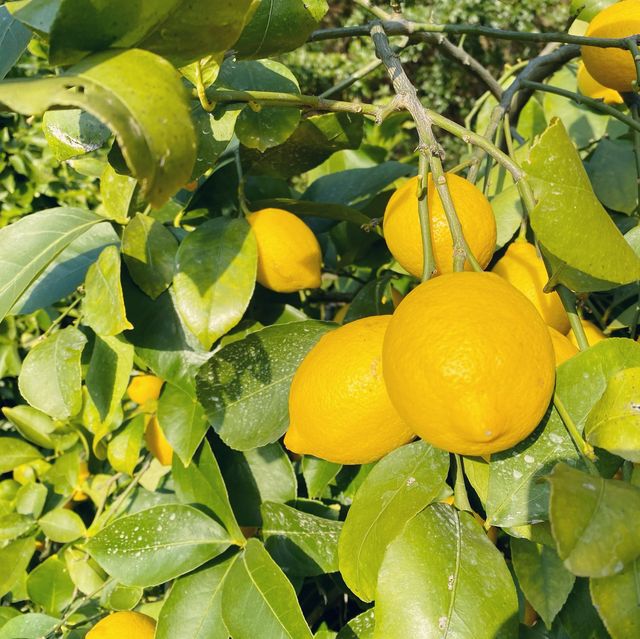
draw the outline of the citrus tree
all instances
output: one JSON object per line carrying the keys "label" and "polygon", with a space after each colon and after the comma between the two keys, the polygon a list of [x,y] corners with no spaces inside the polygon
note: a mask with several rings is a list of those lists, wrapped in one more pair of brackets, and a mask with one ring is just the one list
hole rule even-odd
{"label": "citrus tree", "polygon": [[[19,135],[5,130],[0,157],[3,192],[0,238],[0,598],[0,639],[51,638],[345,639],[474,638],[630,639],[640,635],[640,346],[636,340],[640,313],[640,0],[575,0],[568,32],[510,30],[496,24],[441,22],[419,3],[388,6],[357,0],[348,23],[324,23],[325,0],[93,0],[17,0],[0,6],[0,78],[8,74],[26,50],[48,63],[0,82],[3,124],[15,113],[28,118]],[[403,62],[435,51],[487,90],[460,123],[428,107]],[[358,38],[370,53],[364,66],[319,95],[311,95],[282,61],[309,46]],[[471,41],[498,48],[524,43],[538,54],[493,74],[464,48]],[[358,88],[375,72],[386,78],[389,97],[367,102]],[[35,158],[41,128],[46,139],[45,161]],[[21,139],[28,153],[11,153]]]}

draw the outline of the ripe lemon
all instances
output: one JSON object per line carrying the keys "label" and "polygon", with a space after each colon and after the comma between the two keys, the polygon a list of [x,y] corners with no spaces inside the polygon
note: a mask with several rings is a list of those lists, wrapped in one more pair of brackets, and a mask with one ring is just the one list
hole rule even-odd
{"label": "ripe lemon", "polygon": [[258,264],[257,281],[265,287],[277,292],[293,292],[309,288],[318,288],[321,283],[321,270],[322,254],[318,241],[309,227],[300,219],[288,211],[272,208],[268,208],[249,214],[246,219],[253,229],[257,243],[258,253]]}
{"label": "ripe lemon", "polygon": [[506,280],[521,292],[531,301],[547,324],[564,334],[568,332],[570,326],[567,314],[557,293],[544,293],[543,289],[549,278],[543,261],[532,244],[518,240],[511,244],[504,255],[493,268],[493,272]]}
{"label": "ripe lemon", "polygon": [[154,414],[147,423],[144,436],[147,447],[154,456],[162,465],[167,466],[172,464],[173,450],[160,427],[157,417]]}
{"label": "ripe lemon", "polygon": [[138,375],[133,377],[128,387],[127,392],[131,400],[142,406],[149,401],[154,401],[159,398],[162,386],[164,382],[161,378],[153,375]]}
{"label": "ripe lemon", "polygon": [[556,366],[558,366],[575,355],[579,352],[577,348],[569,339],[569,338],[550,326],[548,328],[552,341],[555,356]]}
{"label": "ripe lemon", "polygon": [[87,494],[82,491],[81,488],[86,480],[90,477],[90,472],[86,461],[81,461],[79,467],[79,471],[75,489],[72,496],[72,500],[76,502],[86,501],[89,498]]}
{"label": "ripe lemon", "polygon": [[[606,339],[606,335],[594,324],[588,320],[580,319],[585,332],[589,346],[593,346],[596,343]],[[578,342],[572,330],[567,336],[573,345],[579,348]]]}
{"label": "ripe lemon", "polygon": [[[422,276],[423,266],[423,252],[417,199],[418,177],[410,179],[393,194],[388,203],[384,214],[383,227],[384,237],[393,256],[408,272],[417,277]],[[479,189],[468,181],[454,174],[447,174],[446,179],[465,238],[474,256],[483,268],[489,263],[494,252],[496,243],[496,222],[490,203]],[[431,234],[435,263],[438,273],[449,273],[453,271],[453,242],[442,203],[431,176],[429,174],[427,199],[430,218]],[[465,269],[471,270],[468,260],[465,264]]]}
{"label": "ripe lemon", "polygon": [[293,378],[289,398],[290,426],[283,441],[291,452],[313,455],[332,462],[346,464],[360,464],[372,462],[413,439],[414,435],[394,409],[387,394],[382,374],[382,344],[391,316],[373,316],[353,321],[323,336],[301,363]]}
{"label": "ripe lemon", "polygon": [[582,62],[581,62],[578,69],[577,76],[577,82],[579,91],[584,95],[593,99],[601,100],[606,104],[621,104],[624,102],[622,97],[619,92],[609,88],[603,85],[591,76]]}
{"label": "ripe lemon", "polygon": [[[636,69],[632,53],[628,50],[612,48],[605,48],[582,46],[582,57],[585,65],[592,77],[603,85],[621,92],[629,92],[633,89],[632,84],[637,78]],[[604,38],[622,38],[640,33],[640,0],[623,0],[604,9],[592,20],[585,36]]]}
{"label": "ripe lemon", "polygon": [[144,614],[136,612],[127,611],[125,612],[117,612],[110,614],[99,621],[86,635],[86,639],[154,639],[156,623],[154,619]]}
{"label": "ripe lemon", "polygon": [[545,414],[553,391],[555,375],[554,351],[547,327],[531,302],[511,284],[493,273],[455,273],[430,280],[415,288],[401,303],[390,322],[383,344],[383,373],[390,399],[400,415],[420,437],[442,449],[462,454],[480,456],[510,448],[529,435]]}

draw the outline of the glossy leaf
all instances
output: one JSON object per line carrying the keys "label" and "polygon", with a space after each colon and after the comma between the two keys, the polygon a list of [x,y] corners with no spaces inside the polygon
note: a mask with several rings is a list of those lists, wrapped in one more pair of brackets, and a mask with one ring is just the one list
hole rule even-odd
{"label": "glossy leaf", "polygon": [[48,493],[47,487],[41,483],[33,483],[29,482],[21,486],[16,495],[15,506],[17,512],[21,514],[28,515],[34,518],[39,518],[44,508]]}
{"label": "glossy leaf", "polygon": [[229,145],[234,135],[234,130],[239,111],[220,109],[216,109],[211,113],[204,111],[198,101],[193,103],[192,113],[198,145],[196,161],[191,178],[197,179],[216,164],[216,161]]}
{"label": "glossy leaf", "polygon": [[374,635],[375,619],[375,613],[374,608],[370,608],[349,621],[347,625],[342,628],[337,635],[337,639],[373,639]]}
{"label": "glossy leaf", "polygon": [[627,566],[623,573],[609,577],[590,580],[590,589],[593,602],[613,639],[625,639],[629,637],[640,636],[640,612],[638,586],[640,582],[640,560],[636,560]]}
{"label": "glossy leaf", "polygon": [[326,487],[336,476],[342,467],[341,465],[326,461],[309,455],[305,455],[302,460],[302,471],[307,488],[307,492],[310,498],[318,498]]}
{"label": "glossy leaf", "polygon": [[311,633],[301,611],[292,585],[258,540],[250,539],[238,559],[233,565],[225,580],[222,596],[222,615],[230,634],[236,639],[253,639],[259,635],[273,639],[312,639]]}
{"label": "glossy leaf", "polygon": [[133,327],[127,319],[120,279],[121,262],[119,249],[114,246],[108,246],[101,253],[96,263],[89,267],[85,281],[85,297],[83,303],[83,309],[84,323],[91,327],[100,336],[114,336]]}
{"label": "glossy leaf", "polygon": [[121,224],[127,224],[129,221],[129,217],[136,209],[140,203],[137,196],[139,189],[137,181],[133,178],[127,175],[117,173],[111,164],[107,164],[100,176],[100,195],[102,200],[103,208],[102,212],[107,217]]}
{"label": "glossy leaf", "polygon": [[217,461],[207,440],[195,455],[190,464],[185,467],[174,455],[172,471],[174,478],[176,494],[182,503],[191,504],[196,504],[209,510],[212,515],[222,523],[233,540],[239,544],[243,543],[244,539],[230,504],[228,493]]}
{"label": "glossy leaf", "polygon": [[640,523],[640,489],[625,482],[604,479],[577,470],[559,463],[547,479],[551,485],[550,516],[553,536],[556,541],[558,553],[568,569],[578,576],[605,577],[620,573],[626,565],[640,555],[640,539],[635,533]]}
{"label": "glossy leaf", "polygon": [[243,339],[232,343],[217,351],[199,371],[196,380],[197,395],[217,433],[226,444],[237,450],[249,450],[275,441],[284,434],[288,425],[288,397],[291,380],[301,361],[322,335],[336,327],[329,323],[310,320],[272,326],[252,333]]}
{"label": "glossy leaf", "polygon": [[145,587],[162,583],[190,571],[223,552],[228,548],[231,542],[223,528],[207,516],[192,507],[177,504],[155,507],[118,519],[96,534],[87,545],[87,550],[98,562],[105,571],[125,584]]}
{"label": "glossy leaf", "polygon": [[123,257],[132,279],[150,298],[155,299],[169,287],[173,278],[175,267],[175,255],[178,248],[178,242],[170,231],[163,225],[152,217],[138,214],[129,222],[124,231],[122,249]]}
{"label": "glossy leaf", "polygon": [[201,225],[183,240],[176,255],[176,270],[173,287],[177,308],[184,322],[197,337],[205,348],[209,349],[213,343],[238,323],[246,310],[254,289],[257,266],[257,245],[249,226],[244,220],[217,218]]}
{"label": "glossy leaf", "polygon": [[146,419],[144,415],[140,414],[135,417],[109,441],[107,449],[107,457],[111,465],[116,471],[125,473],[132,476],[139,459],[143,440]]}
{"label": "glossy leaf", "polygon": [[340,570],[345,581],[352,591],[362,600],[370,602],[374,598],[378,574],[387,547],[401,532],[407,522],[438,497],[443,488],[449,467],[449,455],[420,440],[397,449],[382,459],[373,469],[357,492],[346,519],[339,543],[339,554]]}
{"label": "glossy leaf", "polygon": [[77,414],[82,406],[80,358],[87,339],[79,330],[73,327],[68,327],[52,334],[32,348],[26,357],[18,380],[21,394],[32,406],[54,418],[64,420]]}
{"label": "glossy leaf", "polygon": [[460,512],[445,504],[435,504],[423,511],[408,523],[403,532],[390,544],[381,567],[376,593],[376,620],[374,638],[379,639],[404,639],[408,637],[467,636],[471,628],[475,639],[510,639],[516,635],[518,624],[518,603],[514,584],[503,557],[488,539],[481,527],[469,513]]}
{"label": "glossy leaf", "polygon": [[79,109],[48,111],[43,118],[43,127],[46,139],[57,160],[61,162],[94,151],[104,146],[111,136],[111,131],[95,117]]}
{"label": "glossy leaf", "polygon": [[90,556],[77,548],[72,546],[65,549],[63,557],[71,579],[80,592],[89,596],[105,583],[105,574]]}
{"label": "glossy leaf", "polygon": [[573,587],[575,580],[575,576],[568,572],[554,549],[544,545],[538,544],[522,539],[512,539],[510,543],[512,560],[519,584],[528,600],[543,620],[547,628],[551,627],[552,622],[566,601]]}
{"label": "glossy leaf", "polygon": [[309,1],[295,0],[261,0],[255,13],[244,29],[239,40],[234,46],[240,57],[258,59],[289,51],[296,49],[305,43],[308,37],[318,24],[327,11],[328,7],[326,0],[313,0]]}
{"label": "glossy leaf", "polygon": [[34,537],[28,537],[13,541],[0,548],[0,563],[4,568],[0,576],[0,596],[3,596],[11,590],[20,576],[26,569],[36,548]]}
{"label": "glossy leaf", "polygon": [[261,507],[262,519],[262,536],[268,551],[278,564],[288,575],[311,576],[338,571],[338,541],[342,527],[342,523],[299,511],[292,507],[274,502],[264,502]]}
{"label": "glossy leaf", "polygon": [[27,29],[9,13],[6,7],[2,6],[0,10],[0,80],[2,80],[13,66],[18,60],[27,46],[31,38],[31,32]]}
{"label": "glossy leaf", "polygon": [[580,157],[560,120],[554,120],[533,148],[525,168],[531,180],[539,203],[531,214],[531,223],[538,239],[551,259],[554,280],[563,283],[578,292],[605,290],[640,279],[640,258],[634,253],[600,203],[594,193]]}
{"label": "glossy leaf", "polygon": [[86,528],[82,520],[78,514],[71,510],[63,508],[58,508],[49,512],[38,520],[38,522],[44,533],[51,541],[62,543],[72,542],[86,534]]}
{"label": "glossy leaf", "polygon": [[347,323],[359,319],[373,315],[391,315],[394,310],[394,305],[391,296],[388,291],[392,278],[388,274],[370,281],[360,289],[352,301],[346,314],[343,323]]}
{"label": "glossy leaf", "polygon": [[300,216],[309,216],[327,220],[342,221],[346,221],[360,226],[371,224],[371,219],[357,209],[340,204],[335,204],[323,202],[312,202],[301,199],[283,198],[273,198],[275,199],[261,200],[252,203],[254,209],[259,210],[265,208],[280,208],[288,211]]}
{"label": "glossy leaf", "polygon": [[631,461],[640,463],[640,367],[624,369],[610,378],[607,388],[589,414],[585,426],[585,435],[590,443]]}
{"label": "glossy leaf", "polygon": [[21,639],[37,639],[48,634],[58,625],[60,620],[51,616],[39,613],[26,613],[11,619],[0,628],[0,639],[14,639],[18,637]]}
{"label": "glossy leaf", "polygon": [[127,388],[133,364],[134,352],[133,346],[118,336],[106,336],[96,335],[86,377],[86,383],[89,394],[102,420],[106,421],[112,419],[121,402]]}
{"label": "glossy leaf", "polygon": [[203,409],[195,398],[180,388],[167,383],[158,402],[157,417],[162,431],[183,464],[189,464],[193,455],[210,427]]}
{"label": "glossy leaf", "polygon": [[[80,108],[96,117],[113,131],[132,175],[140,181],[143,194],[153,205],[159,206],[189,180],[195,159],[196,143],[187,100],[178,72],[165,60],[149,52],[135,49],[94,54],[70,69],[68,75],[39,79],[23,79],[5,82],[0,87],[0,103],[9,109],[25,114],[39,114],[55,106],[70,106]],[[162,113],[148,107],[150,103],[162,104]]]}
{"label": "glossy leaf", "polygon": [[176,580],[160,612],[155,639],[173,639],[179,636],[185,636],[191,639],[228,639],[229,634],[222,619],[221,602],[223,589],[226,578],[239,555],[233,555],[218,558],[195,571]]}
{"label": "glossy leaf", "polygon": [[40,451],[35,447],[19,438],[9,437],[2,437],[0,440],[0,474],[8,472],[20,465],[42,458]]}
{"label": "glossy leaf", "polygon": [[0,230],[0,255],[4,256],[0,261],[0,319],[4,318],[17,301],[42,272],[71,242],[79,237],[91,227],[101,221],[100,217],[90,212],[71,208],[58,208],[43,211],[29,215]]}
{"label": "glossy leaf", "polygon": [[74,595],[74,585],[69,576],[67,568],[64,562],[56,556],[51,556],[35,568],[29,575],[27,579],[27,591],[32,601],[42,606],[48,614],[58,614],[71,603]]}

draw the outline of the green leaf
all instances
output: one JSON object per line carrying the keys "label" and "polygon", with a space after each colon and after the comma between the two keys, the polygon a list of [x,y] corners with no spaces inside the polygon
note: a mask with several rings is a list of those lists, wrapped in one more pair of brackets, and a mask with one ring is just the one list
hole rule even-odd
{"label": "green leaf", "polygon": [[218,339],[236,325],[243,316],[254,290],[257,265],[257,244],[249,226],[243,219],[216,218],[201,225],[183,240],[176,255],[176,270],[173,287],[177,308],[185,323],[207,350]]}
{"label": "green leaf", "polygon": [[374,635],[375,619],[374,607],[370,609],[360,614],[356,617],[350,620],[347,625],[342,628],[337,635],[337,639],[373,639]]}
{"label": "green leaf", "polygon": [[296,477],[292,464],[280,444],[276,443],[241,453],[226,447],[219,441],[214,449],[229,495],[229,499],[240,526],[260,526],[262,522],[260,506],[265,501],[283,503],[295,500],[297,491]]}
{"label": "green leaf", "polygon": [[390,544],[381,567],[376,593],[376,620],[374,637],[382,639],[405,639],[409,637],[466,637],[472,635],[476,639],[511,639],[517,634],[518,620],[518,605],[515,587],[503,556],[493,545],[470,513],[460,512],[444,504],[435,504],[423,511],[408,523],[403,532]]}
{"label": "green leaf", "polygon": [[44,533],[51,541],[62,543],[72,542],[86,534],[86,528],[82,520],[78,514],[71,510],[63,508],[58,508],[49,512],[38,520],[38,522]]}
{"label": "green leaf", "polygon": [[79,237],[91,227],[103,220],[98,216],[85,210],[69,208],[55,208],[31,214],[0,230],[0,275],[0,320],[4,318],[17,301],[47,266],[54,259],[74,240]]}
{"label": "green leaf", "polygon": [[35,447],[20,439],[11,437],[2,437],[0,440],[0,474],[12,471],[13,469],[22,464],[27,463],[42,458],[40,451]]}
{"label": "green leaf", "polygon": [[382,277],[374,279],[363,286],[358,292],[351,303],[344,319],[344,324],[355,320],[373,315],[391,315],[395,309],[391,295],[387,293],[392,277],[389,275],[383,275]]}
{"label": "green leaf", "polygon": [[127,224],[129,221],[129,217],[142,204],[137,197],[139,189],[137,181],[132,177],[118,173],[110,164],[106,164],[100,176],[100,194],[103,206],[103,214],[110,219],[114,220],[121,224]]}
{"label": "green leaf", "polygon": [[522,525],[548,519],[549,486],[541,480],[560,460],[579,464],[579,455],[558,413],[552,408],[535,431],[527,438],[512,449],[492,455],[489,467],[489,479],[486,506],[487,522],[495,526],[506,527]]}
{"label": "green leaf", "polygon": [[12,17],[4,5],[0,9],[0,79],[1,81],[18,60],[26,48],[31,38],[31,33],[22,24]]}
{"label": "green leaf", "polygon": [[107,455],[110,464],[116,471],[125,473],[132,476],[140,455],[145,427],[145,415],[140,414],[135,417],[120,431],[108,442]]}
{"label": "green leaf", "polygon": [[547,479],[551,485],[550,516],[553,536],[556,541],[558,553],[568,569],[578,576],[605,577],[620,573],[626,565],[640,555],[640,537],[636,534],[640,521],[640,489],[625,482],[604,479],[580,471],[559,463]]}
{"label": "green leaf", "polygon": [[328,10],[328,6],[326,0],[261,0],[255,13],[242,32],[240,38],[234,47],[240,57],[257,59],[269,57],[276,54],[292,51],[303,45],[312,31],[316,29],[319,22]]}
{"label": "green leaf", "polygon": [[374,598],[378,574],[387,547],[401,532],[407,522],[438,497],[443,488],[449,467],[449,455],[420,440],[397,449],[382,459],[373,469],[357,492],[346,519],[340,540],[339,549],[340,572],[349,587],[361,600],[370,601]]}
{"label": "green leaf", "polygon": [[356,209],[340,204],[336,204],[321,202],[312,202],[301,199],[285,198],[272,198],[274,199],[262,200],[252,202],[252,209],[257,210],[265,208],[280,208],[301,216],[309,216],[338,221],[346,221],[360,226],[371,224],[371,219]]}
{"label": "green leaf", "polygon": [[134,327],[127,320],[120,278],[121,263],[119,249],[114,246],[108,246],[101,253],[96,263],[89,268],[85,280],[85,297],[83,301],[83,319],[85,324],[89,326],[100,336],[113,336]]}
{"label": "green leaf", "polygon": [[59,619],[46,615],[38,613],[26,613],[14,618],[10,620],[0,628],[0,639],[15,639],[18,637],[21,639],[38,639],[50,633],[59,623]]}
{"label": "green leaf", "polygon": [[282,144],[260,153],[258,150],[241,148],[241,157],[243,165],[253,174],[264,175],[286,179],[307,171],[321,164],[334,153],[341,150],[359,148],[363,137],[363,118],[361,114],[339,113],[331,113],[311,116],[301,120],[299,125],[292,135]]}
{"label": "green leaf", "polygon": [[238,559],[233,565],[225,580],[222,595],[222,615],[230,634],[236,639],[254,639],[260,635],[271,639],[312,639],[312,635],[301,611],[292,585],[258,540],[250,539]]}
{"label": "green leaf", "polygon": [[175,504],[158,506],[118,519],[96,534],[87,545],[87,549],[105,571],[127,585],[146,587],[163,583],[192,570],[225,551],[231,543],[226,532],[220,525],[199,511],[189,506]]}
{"label": "green leaf", "polygon": [[103,421],[111,421],[117,410],[126,391],[133,366],[134,351],[133,346],[118,336],[106,336],[96,335],[86,377],[86,383],[89,394],[100,416]]}
{"label": "green leaf", "polygon": [[[218,89],[230,89],[240,91],[260,91],[279,92],[300,94],[299,86],[295,77],[287,67],[280,63],[271,60],[249,61],[236,61],[229,57],[222,65],[214,87]],[[236,121],[235,134],[243,145],[263,152],[267,149],[284,143],[295,130],[300,120],[300,110],[296,108],[287,108],[262,106],[259,110],[255,110],[248,105],[242,108]]]}
{"label": "green leaf", "polygon": [[175,264],[175,257],[178,247],[178,242],[172,233],[162,224],[150,216],[137,214],[126,226],[123,236],[122,251],[125,263],[134,282],[151,298],[155,299],[169,287],[174,276]]}
{"label": "green leaf", "polygon": [[65,561],[71,579],[80,592],[89,596],[105,584],[105,575],[94,560],[86,553],[72,546],[65,549],[63,557]]}
{"label": "green leaf", "polygon": [[57,423],[44,413],[28,405],[19,405],[11,408],[7,407],[3,408],[2,412],[24,438],[38,446],[58,451],[67,449],[77,442],[78,438],[77,432]]}
{"label": "green leaf", "polygon": [[177,496],[182,503],[193,504],[204,507],[209,510],[211,515],[221,522],[235,543],[239,545],[244,542],[244,537],[239,527],[230,503],[228,493],[217,461],[206,439],[190,463],[186,468],[174,455],[172,471]]}
{"label": "green leaf", "polygon": [[607,388],[589,414],[585,426],[585,434],[589,443],[633,462],[640,463],[640,367],[623,370],[610,378]]}
{"label": "green leaf", "polygon": [[590,580],[590,589],[593,602],[613,639],[624,639],[640,635],[640,612],[638,588],[640,581],[640,560],[636,560],[621,574],[605,578]]}
{"label": "green leaf", "polygon": [[[48,306],[70,295],[84,280],[88,269],[96,260],[104,248],[110,245],[118,246],[120,241],[111,224],[104,222],[93,225],[73,241],[54,259],[49,264],[27,289],[12,307],[10,314],[27,314]],[[28,217],[34,217],[34,213]]]}
{"label": "green leaf", "polygon": [[578,14],[577,18],[586,21],[590,21],[605,8],[617,1],[615,0],[571,0],[571,10],[572,14]]}
{"label": "green leaf", "polygon": [[192,457],[205,435],[209,425],[203,409],[194,397],[178,387],[167,383],[164,387],[161,396],[158,401],[157,416],[161,429],[174,450],[179,457],[183,464],[189,464]]}
{"label": "green leaf", "polygon": [[204,111],[199,102],[193,102],[192,117],[195,127],[198,147],[196,161],[191,178],[196,179],[203,175],[207,170],[215,165],[216,161],[227,147],[233,138],[235,126],[239,111],[229,110],[217,108],[211,113]]}
{"label": "green leaf", "polygon": [[520,585],[527,599],[542,618],[546,626],[550,628],[553,621],[564,604],[573,587],[575,580],[575,576],[568,572],[554,549],[544,545],[538,544],[522,539],[512,538],[510,543],[512,562]]}
{"label": "green leaf", "polygon": [[82,406],[81,379],[81,354],[88,339],[77,329],[71,326],[54,333],[34,346],[25,358],[18,381],[21,394],[32,406],[56,419],[64,420],[77,414]]}
{"label": "green leaf", "polygon": [[326,461],[309,455],[305,455],[302,460],[302,472],[304,477],[308,495],[312,499],[320,497],[322,493],[327,486],[336,476],[342,467],[342,465]]}
{"label": "green leaf", "polygon": [[577,152],[561,121],[556,118],[531,150],[529,159],[524,166],[531,180],[538,202],[530,217],[532,227],[550,260],[553,268],[552,281],[563,283],[576,292],[605,290],[640,279],[640,261],[595,196],[588,177]]}
{"label": "green leaf", "polygon": [[[149,52],[136,49],[130,49],[92,55],[67,71],[69,75],[38,79],[23,79],[4,82],[0,86],[0,103],[9,109],[25,114],[39,114],[53,107],[70,106],[82,109],[97,118],[112,130],[132,175],[141,183],[142,193],[152,205],[159,207],[189,180],[195,160],[196,142],[186,94],[178,73],[169,62]],[[162,117],[158,117],[157,111],[148,107],[151,103],[162,104]]]}
{"label": "green leaf", "polygon": [[292,507],[274,502],[264,502],[261,507],[262,519],[262,536],[269,553],[287,574],[302,576],[314,576],[338,571],[338,541],[342,527],[342,523],[299,511]]}
{"label": "green leaf", "polygon": [[238,557],[237,554],[225,558],[220,557],[195,571],[176,580],[160,612],[155,639],[173,639],[182,635],[193,639],[228,639],[229,634],[222,619],[221,602],[225,579]]}
{"label": "green leaf", "polygon": [[197,395],[213,427],[227,445],[238,450],[249,450],[275,441],[283,435],[288,425],[288,397],[291,380],[301,361],[322,335],[336,327],[329,323],[310,320],[272,326],[252,333],[243,339],[232,343],[217,351],[199,371],[196,380]]}
{"label": "green leaf", "polygon": [[72,602],[74,594],[74,585],[69,576],[65,563],[56,556],[51,556],[33,570],[27,578],[27,591],[33,602],[43,607],[48,614],[58,614]]}
{"label": "green leaf", "polygon": [[[497,232],[496,249],[501,248],[509,242],[521,225],[523,214],[523,207],[517,185],[514,184],[506,188],[496,195],[491,201],[491,207],[494,213],[496,220]],[[535,101],[530,100],[529,104]]]}
{"label": "green leaf", "polygon": [[123,611],[130,610],[136,607],[143,595],[143,589],[136,586],[127,586],[116,581],[105,587],[101,594],[100,600],[101,606],[118,611]]}
{"label": "green leaf", "polygon": [[15,508],[18,513],[38,518],[43,511],[48,494],[48,491],[45,485],[41,483],[28,483],[20,487],[16,495]]}
{"label": "green leaf", "polygon": [[46,139],[56,159],[60,162],[95,151],[105,145],[111,136],[111,131],[95,117],[79,109],[49,111],[45,113],[43,119],[43,127]]}
{"label": "green leaf", "polygon": [[33,534],[34,530],[37,525],[32,517],[14,512],[3,515],[0,519],[0,542],[10,541],[24,536],[29,533]]}
{"label": "green leaf", "polygon": [[[14,586],[19,577],[26,569],[35,551],[35,537],[28,537],[11,542],[0,549],[0,563],[4,568],[0,576],[0,596],[6,595]],[[2,629],[0,629],[0,638],[2,635]]]}

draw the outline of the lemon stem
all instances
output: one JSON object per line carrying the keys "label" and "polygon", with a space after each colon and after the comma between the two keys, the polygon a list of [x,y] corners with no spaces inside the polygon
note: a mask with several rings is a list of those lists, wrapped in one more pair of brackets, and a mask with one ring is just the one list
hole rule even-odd
{"label": "lemon stem", "polygon": [[431,278],[435,271],[435,263],[431,236],[429,210],[428,207],[428,187],[429,165],[428,154],[425,149],[420,149],[419,162],[418,185],[418,205],[423,251],[423,268],[422,281],[426,281]]}
{"label": "lemon stem", "polygon": [[557,291],[567,314],[573,332],[576,338],[580,350],[583,351],[589,349],[589,344],[582,324],[576,310],[576,299],[574,294],[569,289],[562,285],[558,285]]}
{"label": "lemon stem", "polygon": [[240,212],[244,217],[251,213],[247,200],[244,188],[244,183],[245,183],[243,170],[240,155],[239,147],[237,147],[234,154],[235,163],[238,180],[238,186],[237,193]]}
{"label": "lemon stem", "polygon": [[599,472],[594,462],[597,459],[593,448],[589,443],[584,440],[575,423],[569,414],[564,404],[556,392],[554,394],[553,403],[575,445],[590,473],[599,476]]}
{"label": "lemon stem", "polygon": [[456,469],[456,476],[454,486],[454,502],[457,508],[464,511],[473,512],[469,501],[465,483],[463,464],[461,456],[458,454],[454,454]]}
{"label": "lemon stem", "polygon": [[201,105],[204,110],[210,113],[215,108],[215,104],[208,99],[202,76],[202,70],[200,61],[196,61],[195,63],[196,88],[198,97]]}

